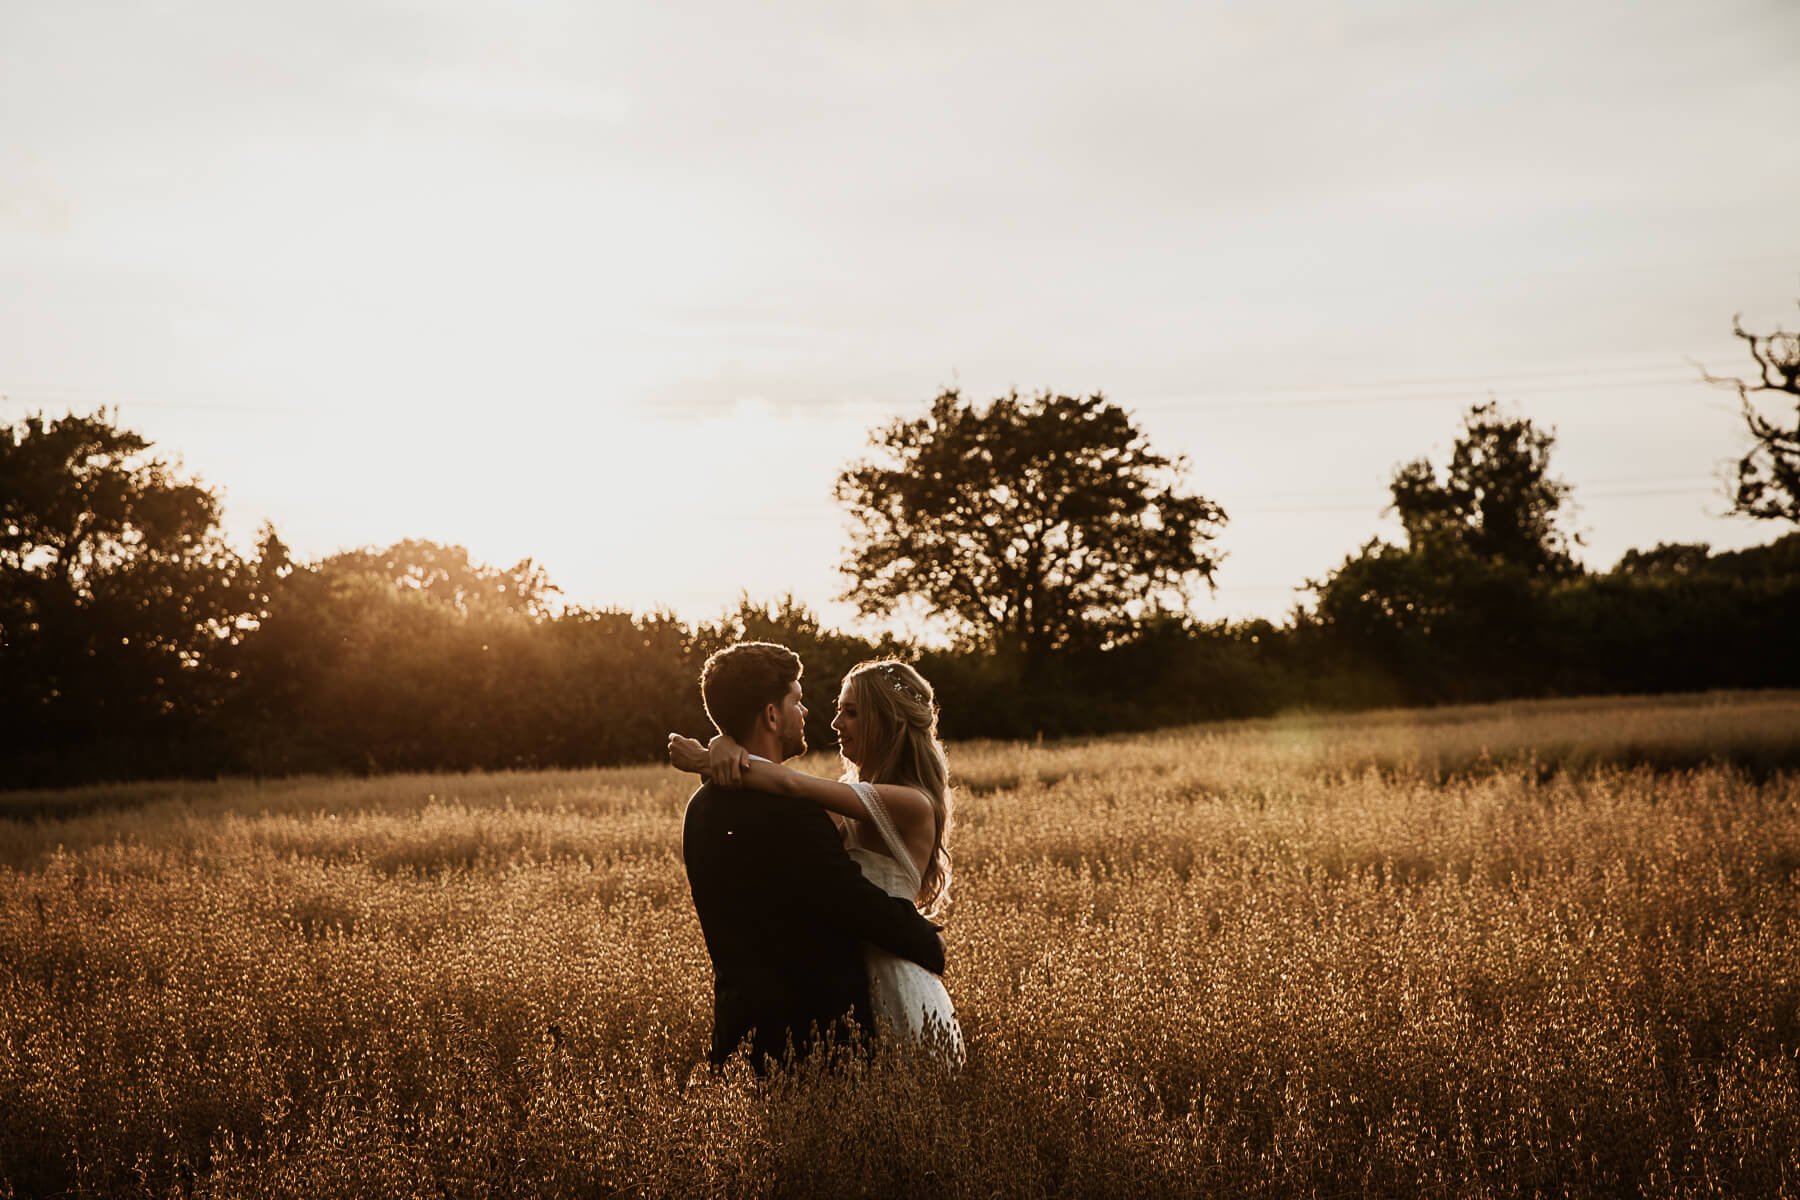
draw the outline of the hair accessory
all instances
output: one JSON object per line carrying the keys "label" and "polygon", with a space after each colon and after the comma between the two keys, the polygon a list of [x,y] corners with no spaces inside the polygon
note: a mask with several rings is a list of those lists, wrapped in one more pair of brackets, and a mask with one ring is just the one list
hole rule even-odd
{"label": "hair accessory", "polygon": [[891,662],[877,663],[875,668],[894,691],[921,704],[927,702],[922,694],[900,675],[898,664]]}

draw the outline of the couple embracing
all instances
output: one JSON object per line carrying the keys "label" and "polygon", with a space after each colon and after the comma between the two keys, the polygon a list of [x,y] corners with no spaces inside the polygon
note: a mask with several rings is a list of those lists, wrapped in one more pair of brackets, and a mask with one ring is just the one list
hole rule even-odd
{"label": "couple embracing", "polygon": [[915,669],[894,659],[859,663],[843,681],[832,726],[839,736],[844,775],[834,782],[781,765],[806,750],[800,659],[786,647],[753,641],[723,649],[706,660],[700,683],[707,714],[720,732],[708,746],[674,733],[668,737],[671,763],[706,778],[686,808],[683,851],[692,896],[714,971],[714,1025],[709,1061],[718,1066],[748,1040],[752,1064],[760,1074],[788,1054],[804,1056],[819,1037],[846,1040],[848,1019],[862,1037],[887,1036],[960,1062],[962,1038],[943,982],[944,943],[934,918],[948,901],[951,795],[932,688]]}

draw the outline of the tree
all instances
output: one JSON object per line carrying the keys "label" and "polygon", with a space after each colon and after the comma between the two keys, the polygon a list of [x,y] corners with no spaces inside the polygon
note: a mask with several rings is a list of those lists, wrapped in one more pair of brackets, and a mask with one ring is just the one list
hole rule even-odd
{"label": "tree", "polygon": [[218,657],[257,617],[258,571],[223,542],[217,496],[150,453],[151,444],[103,411],[48,420],[41,413],[0,429],[0,681],[0,739],[51,764],[58,749],[105,739],[117,746],[132,746],[130,770],[156,770],[149,760],[217,702],[228,680]]}
{"label": "tree", "polygon": [[1354,660],[1391,678],[1408,698],[1419,700],[1465,699],[1530,689],[1539,663],[1537,614],[1550,584],[1580,573],[1567,548],[1577,540],[1558,525],[1570,488],[1548,474],[1554,435],[1523,418],[1508,418],[1491,402],[1470,408],[1444,472],[1423,458],[1397,466],[1390,485],[1392,504],[1408,536],[1405,548],[1373,539],[1322,581],[1308,581],[1317,601],[1308,620]]}
{"label": "tree", "polygon": [[549,616],[553,598],[560,590],[530,557],[507,568],[496,568],[471,561],[467,548],[408,538],[384,549],[361,549],[341,552],[321,562],[320,569],[337,576],[369,574],[405,592],[415,592],[431,600],[442,602],[465,614],[486,610],[512,612],[535,618]]}
{"label": "tree", "polygon": [[953,389],[938,396],[925,417],[897,421],[871,435],[877,457],[852,464],[837,479],[836,496],[853,514],[852,545],[842,569],[852,582],[845,595],[865,615],[888,615],[909,598],[925,602],[968,643],[1016,655],[1028,672],[1070,643],[1099,638],[1129,617],[1181,603],[1195,580],[1211,581],[1218,559],[1206,549],[1227,516],[1212,500],[1180,492],[1186,460],[1155,453],[1127,413],[1098,395],[1079,399],[1046,393],[1025,400],[1012,393],[983,407],[965,402]]}
{"label": "tree", "polygon": [[[1731,488],[1732,512],[1761,519],[1783,519],[1800,524],[1800,334],[1778,329],[1768,334],[1754,334],[1743,329],[1740,316],[1733,319],[1733,334],[1746,343],[1759,372],[1756,381],[1705,376],[1709,382],[1732,385],[1739,395],[1742,414],[1755,445],[1737,462]],[[1758,401],[1766,392],[1791,398],[1794,404],[1791,426],[1765,413]]]}
{"label": "tree", "polygon": [[1553,432],[1538,429],[1529,419],[1504,417],[1495,401],[1472,407],[1464,416],[1463,431],[1454,444],[1448,466],[1442,477],[1427,459],[1419,458],[1397,468],[1391,484],[1392,510],[1399,515],[1413,550],[1441,544],[1483,558],[1495,559],[1537,573],[1561,576],[1577,572],[1569,547],[1580,539],[1558,527],[1558,518],[1571,493],[1568,485],[1549,476],[1549,456],[1555,440]]}
{"label": "tree", "polygon": [[1651,550],[1627,549],[1613,569],[1612,574],[1618,577],[1638,579],[1663,579],[1687,577],[1704,573],[1711,555],[1710,547],[1704,543],[1659,543]]}
{"label": "tree", "polygon": [[560,665],[570,657],[550,631],[549,600],[558,590],[529,559],[502,569],[474,561],[464,547],[411,539],[380,549],[363,548],[290,567],[269,588],[266,614],[232,659],[244,678],[231,713],[246,767],[259,771],[335,768],[501,767],[536,763],[556,753],[549,743],[563,734],[566,678]]}

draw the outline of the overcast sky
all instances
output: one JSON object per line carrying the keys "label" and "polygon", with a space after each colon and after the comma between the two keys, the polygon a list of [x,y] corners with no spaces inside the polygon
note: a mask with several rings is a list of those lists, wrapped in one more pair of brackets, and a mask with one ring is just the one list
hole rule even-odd
{"label": "overcast sky", "polygon": [[107,404],[223,493],[237,538],[267,518],[302,555],[414,536],[461,543],[489,562],[537,558],[576,602],[712,616],[738,596],[795,592],[834,620],[844,531],[830,483],[878,423],[919,413],[944,386],[982,400],[1010,389],[1102,392],[1135,412],[1158,448],[1192,460],[1191,485],[1231,513],[1211,615],[1284,615],[1299,585],[1382,531],[1386,478],[1401,459],[1445,455],[1464,409],[1490,395],[1559,433],[1555,462],[1574,488],[1590,566],[1663,539],[1750,545],[1780,531],[1724,517],[1718,471],[1744,444],[1733,397],[1699,383],[1697,367],[1741,369],[1729,322],[1800,325],[1800,5],[1788,0],[1473,3],[869,4],[32,3],[0,2],[0,419]]}

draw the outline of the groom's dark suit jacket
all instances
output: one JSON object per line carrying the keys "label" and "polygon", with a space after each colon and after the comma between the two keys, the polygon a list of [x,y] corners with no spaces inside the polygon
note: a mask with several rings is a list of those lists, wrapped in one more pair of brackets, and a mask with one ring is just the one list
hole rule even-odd
{"label": "groom's dark suit jacket", "polygon": [[691,893],[714,969],[714,1027],[709,1060],[719,1065],[751,1034],[754,1066],[761,1071],[767,1055],[779,1060],[791,1039],[797,1054],[804,1054],[813,1037],[851,1013],[865,1033],[873,1030],[862,945],[866,940],[941,974],[945,962],[935,928],[906,900],[891,897],[866,879],[844,849],[831,819],[813,803],[793,798],[707,785],[692,795],[686,811],[683,850]]}

